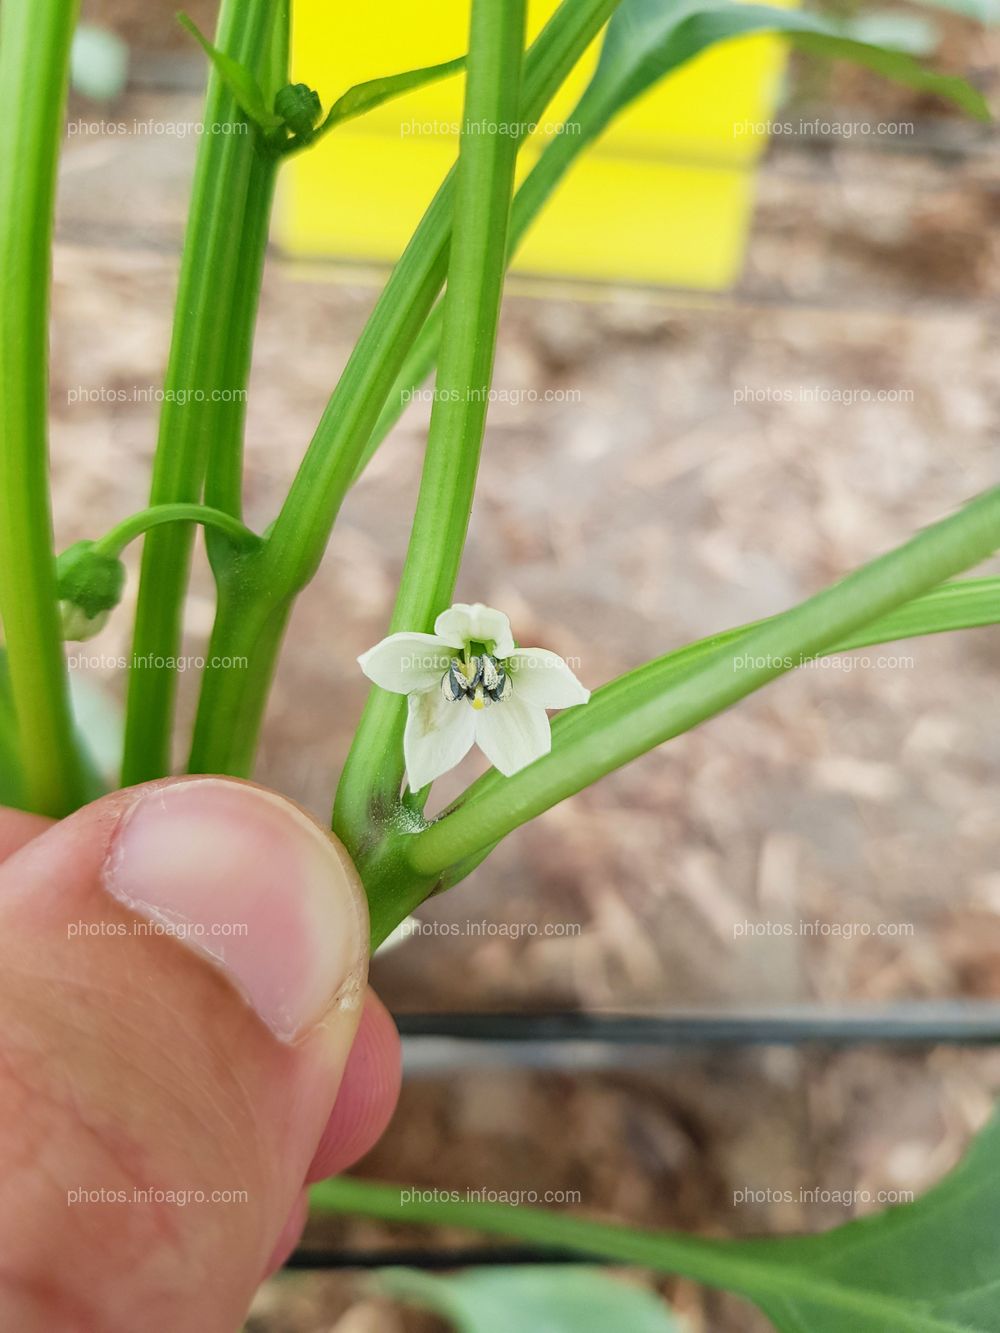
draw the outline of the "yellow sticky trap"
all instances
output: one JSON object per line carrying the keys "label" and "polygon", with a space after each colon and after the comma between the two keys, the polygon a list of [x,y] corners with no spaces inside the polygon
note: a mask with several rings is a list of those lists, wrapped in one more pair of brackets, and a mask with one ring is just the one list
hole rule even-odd
{"label": "yellow sticky trap", "polygon": [[[755,165],[765,143],[785,62],[784,43],[764,34],[727,42],[688,63],[624,112],[597,143],[585,150],[528,234],[513,264],[514,271],[548,276],[675,285],[710,290],[729,286],[740,273],[752,209]],[[333,131],[316,146],[293,157],[283,171],[278,218],[278,241],[293,255],[394,263],[456,154],[464,81],[460,76],[417,90]],[[353,83],[461,56],[467,43],[469,0],[436,0],[431,11],[408,0],[382,0],[377,7],[329,5],[329,0],[297,0],[293,36],[293,78],[318,88],[326,105]],[[593,44],[556,98],[519,158],[522,177],[572,109],[596,65],[599,43]],[[558,0],[529,0],[529,33],[532,38],[556,8]]]}

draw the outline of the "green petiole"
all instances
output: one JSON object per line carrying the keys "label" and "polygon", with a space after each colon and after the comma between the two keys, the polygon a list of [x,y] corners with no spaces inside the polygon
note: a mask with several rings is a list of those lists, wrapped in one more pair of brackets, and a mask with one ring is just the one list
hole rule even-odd
{"label": "green petiole", "polygon": [[434,824],[406,840],[406,859],[417,874],[435,875],[493,845],[513,829],[639,755],[703,722],[801,663],[838,645],[850,646],[864,627],[965,569],[980,563],[1000,548],[1000,486],[981,495],[948,518],[930,526],[902,546],[882,556],[784,614],[699,652],[689,669],[671,673],[663,680],[655,662],[595,692],[588,706],[555,722],[552,753],[503,782],[503,800],[494,799],[497,780],[489,774],[466,793],[457,807]]}
{"label": "green petiole", "polygon": [[247,551],[260,544],[261,539],[239,520],[227,512],[199,504],[176,503],[153,506],[130,516],[111,529],[93,545],[96,551],[109,556],[118,556],[132,541],[157,527],[175,523],[192,523],[223,535],[231,547],[238,551]]}
{"label": "green petiole", "polygon": [[[366,861],[365,878],[370,887],[372,939],[374,948],[432,892],[457,885],[488,856],[499,839],[486,843],[442,869],[419,874],[408,861],[409,847],[416,827],[435,828],[421,819],[428,789],[419,794],[404,793],[403,802],[410,813],[408,830],[390,834],[379,854]],[[945,584],[881,617],[816,654],[823,657],[909,638],[1000,624],[1000,578],[980,578]],[[594,725],[588,710],[614,696],[633,699],[660,694],[721,646],[740,647],[758,627],[779,621],[781,616],[728,630],[684,646],[621,677],[596,691],[586,709],[571,709],[552,720],[553,752],[570,744],[579,726]],[[457,813],[469,798],[503,804],[507,779],[493,769],[472,786],[447,814]]]}

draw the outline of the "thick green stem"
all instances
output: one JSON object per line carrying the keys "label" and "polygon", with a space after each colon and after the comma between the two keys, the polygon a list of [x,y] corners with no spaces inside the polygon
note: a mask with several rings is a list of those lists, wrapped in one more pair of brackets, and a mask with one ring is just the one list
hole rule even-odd
{"label": "thick green stem", "polygon": [[253,554],[233,562],[230,575],[220,583],[216,619],[209,647],[188,767],[189,773],[224,773],[239,777],[251,777],[267,697],[292,603],[271,605],[256,581],[261,566]]}
{"label": "thick green stem", "polygon": [[784,614],[733,638],[727,636],[695,654],[689,669],[670,673],[665,682],[655,662],[598,690],[588,704],[555,720],[552,752],[508,780],[491,773],[472,786],[456,807],[428,828],[403,840],[406,859],[415,875],[434,876],[490,847],[513,829],[630,760],[715,715],[787,671],[836,646],[857,646],[861,629],[961,571],[981,562],[1000,547],[1000,488],[995,488],[897,548]]}
{"label": "thick green stem", "polygon": [[[270,676],[281,641],[274,638],[273,626],[286,623],[295,597],[315,573],[362,453],[407,352],[440,292],[447,270],[454,172],[447,176],[390,277],[330,399],[258,563],[244,569],[249,588],[231,603],[246,606],[248,597],[258,601],[253,618],[222,609],[213,639],[217,657],[248,656]],[[517,119],[523,124],[537,121],[560,86],[613,13],[621,0],[564,0],[525,56],[523,94]],[[264,699],[256,679],[224,672],[218,680],[210,663],[206,668],[191,761],[217,772],[230,744],[213,723],[223,695],[244,695],[225,702],[225,711],[248,736],[259,734]],[[264,643],[250,642],[249,625],[267,626]]]}
{"label": "thick green stem", "polygon": [[0,152],[0,545],[0,615],[3,619],[12,699],[17,719],[25,805],[34,810],[54,816],[66,814],[85,800],[83,768],[75,739],[57,607],[48,471],[48,324],[53,217],[58,151],[66,92],[69,49],[78,6],[68,0],[5,0],[0,9],[0,105],[3,109],[3,148]]}
{"label": "thick green stem", "polygon": [[[253,588],[253,577],[247,578],[249,548],[237,549],[220,534],[208,531],[205,538],[217,585],[218,606],[188,764],[189,772],[213,771],[248,777],[256,750],[260,725],[285,622],[279,610],[246,646],[234,640],[246,635],[252,621],[244,584]],[[242,281],[235,299],[227,376],[231,383],[247,386],[250,375],[254,334],[264,273],[274,195],[281,158],[270,154],[256,156],[251,168],[240,255]],[[210,454],[205,481],[205,501],[239,518],[243,511],[243,470],[246,394],[223,410],[218,439]],[[273,94],[289,80],[290,0],[279,0],[275,31],[262,80],[268,105],[273,104]],[[243,722],[239,717],[239,698],[244,693],[254,702]]]}
{"label": "thick green stem", "polygon": [[[453,231],[446,293],[441,356],[419,496],[408,550],[390,630],[430,630],[436,615],[451,603],[471,512],[488,406],[507,249],[507,235],[517,147],[510,133],[484,134],[479,127],[492,124],[507,128],[517,115],[524,19],[523,0],[476,0],[473,6],[464,125],[457,171]],[[334,826],[350,849],[356,849],[372,825],[373,812],[389,810],[398,799],[403,776],[402,741],[406,700],[376,688],[371,693],[338,788]]]}
{"label": "thick green stem", "polygon": [[[255,158],[264,150],[256,133],[239,112],[232,96],[214,71],[210,74],[203,136],[199,146],[187,234],[184,248],[150,499],[151,505],[196,502],[201,496],[206,467],[220,421],[228,417],[231,437],[236,420],[222,397],[246,386],[224,382],[235,369],[230,339],[243,337],[233,322],[246,283],[254,281],[252,265],[235,237],[242,237]],[[193,536],[189,528],[174,525],[156,529],[145,543],[133,646],[134,660],[154,664],[130,671],[122,783],[128,785],[161,775],[169,770],[177,671],[169,663],[178,655]],[[255,71],[264,66],[275,29],[279,0],[222,0],[216,45]]]}
{"label": "thick green stem", "polygon": [[[241,281],[234,295],[225,379],[227,386],[239,386],[230,402],[219,405],[215,440],[209,453],[205,477],[204,496],[206,504],[240,518],[243,511],[243,459],[247,401],[246,388],[250,375],[255,327],[259,305],[279,159],[270,155],[257,155],[251,167],[238,265]],[[207,534],[208,551],[217,577],[225,576],[231,551],[227,543]]]}

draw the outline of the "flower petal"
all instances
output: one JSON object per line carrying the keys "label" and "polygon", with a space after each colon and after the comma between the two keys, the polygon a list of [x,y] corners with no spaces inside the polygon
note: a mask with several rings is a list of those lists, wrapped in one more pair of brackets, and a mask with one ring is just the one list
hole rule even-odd
{"label": "flower petal", "polygon": [[515,650],[509,619],[505,614],[481,603],[470,604],[455,604],[436,618],[434,629],[437,636],[455,647],[461,647],[471,641],[495,644],[494,654],[502,659]]}
{"label": "flower petal", "polygon": [[417,791],[458,764],[471,748],[475,738],[474,712],[464,700],[455,702],[445,699],[435,685],[433,689],[411,694],[408,701],[408,716],[404,737],[404,751],[408,783],[412,791]]}
{"label": "flower petal", "polygon": [[393,693],[406,694],[436,686],[447,669],[453,654],[450,646],[434,635],[415,632],[393,633],[356,659],[365,675],[382,688]]}
{"label": "flower petal", "polygon": [[478,713],[468,710],[474,718],[476,742],[493,765],[505,776],[510,776],[549,752],[552,744],[549,721],[544,709],[521,700],[515,695]]}
{"label": "flower petal", "polygon": [[564,708],[586,703],[591,693],[578,680],[563,658],[557,654],[540,648],[517,649],[505,663],[512,676],[515,696],[527,703],[546,709]]}

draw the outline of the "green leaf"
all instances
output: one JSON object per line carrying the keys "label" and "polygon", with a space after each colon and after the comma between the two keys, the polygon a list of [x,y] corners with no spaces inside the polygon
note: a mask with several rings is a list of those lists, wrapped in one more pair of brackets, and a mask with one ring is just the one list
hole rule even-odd
{"label": "green leaf", "polygon": [[385,103],[423,85],[449,77],[463,69],[467,63],[464,56],[447,62],[374,79],[352,86],[333,104],[323,122],[313,131],[290,139],[282,151],[289,155],[313,144],[321,137],[340,124],[363,115]]}
{"label": "green leaf", "polygon": [[651,1233],[523,1207],[407,1198],[399,1188],[346,1179],[326,1182],[312,1189],[312,1203],[317,1209],[353,1213],[392,1221],[464,1227],[688,1278],[745,1296],[770,1318],[779,1333],[994,1333],[1000,1331],[1000,1118],[993,1117],[960,1164],[922,1199],[814,1236],[741,1241],[710,1240],[671,1233]]}
{"label": "green leaf", "polygon": [[392,1298],[431,1310],[448,1320],[461,1333],[510,1333],[511,1329],[542,1330],[546,1333],[618,1333],[625,1328],[631,1333],[677,1333],[678,1326],[664,1303],[647,1289],[615,1279],[597,1269],[542,1265],[530,1267],[505,1267],[469,1270],[443,1279],[407,1269],[389,1269],[377,1277],[377,1286]]}
{"label": "green leaf", "polygon": [[378,78],[352,86],[332,105],[319,133],[335,125],[362,115],[389,101],[423,85],[449,77],[463,69],[467,58],[463,56],[444,63]]}
{"label": "green leaf", "polygon": [[940,31],[935,21],[920,15],[881,10],[871,10],[857,15],[841,23],[841,35],[863,43],[905,52],[912,56],[929,56],[936,50],[940,41]]}
{"label": "green leaf", "polygon": [[929,71],[904,53],[845,37],[837,22],[804,12],[742,3],[709,6],[691,3],[667,7],[662,0],[624,0],[609,26],[595,77],[583,96],[604,110],[600,126],[674,68],[714,43],[752,33],[770,31],[782,34],[807,51],[863,65],[892,80],[951,101],[979,119],[989,119],[989,111],[981,93],[961,78]]}
{"label": "green leaf", "polygon": [[244,114],[266,132],[282,127],[283,122],[267,105],[264,95],[256,79],[250,70],[217,48],[203,35],[190,17],[185,12],[178,12],[177,21],[200,45]]}

